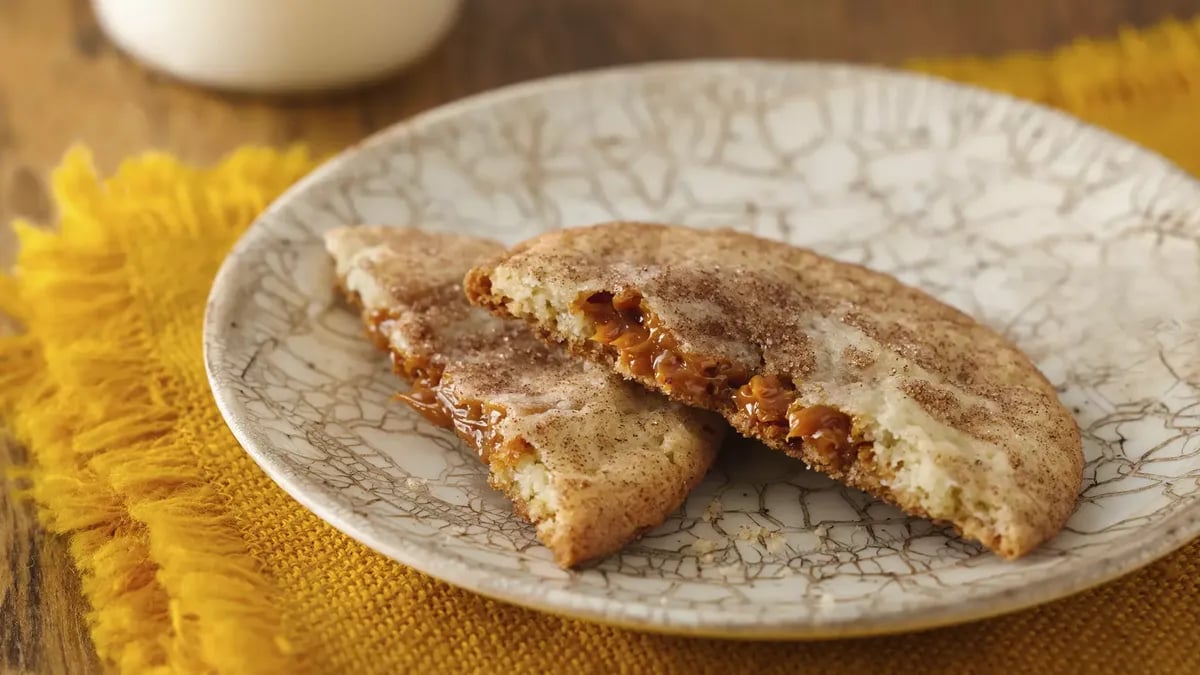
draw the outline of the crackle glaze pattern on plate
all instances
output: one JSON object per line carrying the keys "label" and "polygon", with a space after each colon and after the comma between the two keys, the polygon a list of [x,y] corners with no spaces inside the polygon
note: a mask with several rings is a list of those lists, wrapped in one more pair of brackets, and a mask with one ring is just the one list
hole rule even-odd
{"label": "crackle glaze pattern on plate", "polygon": [[[894,631],[981,617],[1056,598],[1128,571],[1185,543],[1200,527],[1200,187],[1158,156],[1068,117],[1018,100],[918,76],[857,67],[749,62],[703,62],[658,65],[568,76],[501,90],[450,105],[391,128],[321,167],[264,213],[231,254],[213,288],[204,333],[210,382],[229,425],[249,453],[290,494],[338,528],[394,559],[476,592],[544,610],[653,630],[749,637],[816,637]],[[357,318],[334,298],[320,233],[341,223],[402,223],[488,236],[512,243],[549,229],[613,219],[650,219],[702,227],[733,226],[890,272],[1011,335],[1057,386],[1082,427],[1087,461],[1080,504],[1063,533],[1026,559],[1009,563],[751,444],[730,448],[678,514],[625,551],[581,572],[561,572],[503,498],[486,487],[484,467],[448,432],[432,427],[389,396],[402,386],[363,337]]]}

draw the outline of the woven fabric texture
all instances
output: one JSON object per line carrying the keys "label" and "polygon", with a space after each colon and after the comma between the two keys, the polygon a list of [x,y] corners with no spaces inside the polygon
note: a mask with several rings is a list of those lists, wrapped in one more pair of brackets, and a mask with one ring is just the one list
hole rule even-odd
{"label": "woven fabric texture", "polygon": [[[314,163],[305,153],[246,148],[212,169],[192,169],[165,155],[131,159],[110,179],[97,178],[84,151],[71,152],[53,178],[61,222],[54,232],[18,224],[21,246],[17,276],[0,279],[0,308],[24,320],[28,334],[0,342],[0,406],[6,426],[32,451],[33,493],[47,528],[67,535],[89,600],[91,633],[102,663],[118,672],[328,673],[467,672],[818,672],[822,673],[981,672],[1200,672],[1200,541],[1124,579],[1055,603],[983,622],[901,636],[809,643],[742,643],[657,636],[562,619],[491,601],[453,588],[380,557],[326,525],[278,489],[245,454],[227,430],[209,394],[201,359],[200,329],[208,287],[224,255],[256,214]],[[911,67],[1050,103],[1155,149],[1200,174],[1200,24],[1199,20],[1124,33],[1115,41],[1078,43],[1051,55],[1019,55],[995,61],[964,60],[916,62]]]}

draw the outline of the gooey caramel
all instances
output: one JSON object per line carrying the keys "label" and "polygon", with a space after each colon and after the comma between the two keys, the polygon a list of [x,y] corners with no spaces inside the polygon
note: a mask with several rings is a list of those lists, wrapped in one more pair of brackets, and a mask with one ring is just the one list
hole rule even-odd
{"label": "gooey caramel", "polygon": [[389,344],[388,333],[390,324],[394,319],[390,313],[382,310],[375,310],[367,317],[367,321],[365,322],[367,335],[370,341],[377,349],[386,350],[389,348]]}
{"label": "gooey caramel", "polygon": [[[397,394],[396,398],[405,403],[435,425],[454,429],[458,436],[475,449],[486,463],[493,453],[502,449],[503,439],[496,429],[507,413],[503,407],[471,399],[454,399],[439,394],[442,371],[438,365],[421,356],[406,356],[392,349],[390,353],[394,372],[413,382],[411,390],[405,394]],[[393,319],[387,312],[374,312],[369,316],[367,332],[373,343],[381,349],[389,349],[388,325]]]}
{"label": "gooey caramel", "polygon": [[492,454],[503,449],[503,438],[496,429],[506,415],[506,410],[501,406],[470,399],[452,399],[438,393],[436,382],[418,379],[413,381],[412,389],[406,394],[397,394],[396,398],[408,405],[432,423],[442,427],[454,429],[458,436],[475,449],[483,461],[488,462]]}
{"label": "gooey caramel", "polygon": [[669,390],[680,391],[691,398],[719,396],[730,387],[735,387],[746,381],[747,375],[743,369],[716,359],[698,357],[684,353],[674,336],[664,330],[656,316],[642,309],[640,295],[635,292],[625,291],[615,294],[595,293],[574,304],[573,309],[587,317],[594,327],[592,340],[614,347],[621,364],[634,374],[641,377],[653,376],[660,385]]}
{"label": "gooey caramel", "polygon": [[795,393],[792,384],[775,375],[756,375],[746,384],[736,390],[733,395],[736,409],[743,411],[754,423],[774,425],[787,425],[789,408],[795,400]]}
{"label": "gooey caramel", "polygon": [[573,310],[588,319],[593,327],[592,340],[615,349],[619,363],[639,377],[652,376],[666,392],[679,392],[687,401],[699,401],[708,406],[721,406],[731,398],[735,410],[746,414],[759,437],[792,441],[796,439],[838,468],[843,469],[855,461],[860,448],[871,444],[854,439],[852,418],[835,408],[824,405],[804,406],[796,404],[797,394],[791,381],[774,375],[757,375],[749,377],[745,370],[725,361],[688,354],[681,349],[678,340],[665,329],[657,317],[642,306],[642,298],[637,292],[627,290],[616,294],[604,292],[592,294],[574,302]]}
{"label": "gooey caramel", "polygon": [[800,438],[804,444],[839,468],[844,468],[854,463],[860,446],[870,446],[870,443],[857,443],[852,434],[852,421],[849,416],[833,407],[824,405],[794,406],[788,411],[788,421],[790,428],[787,439]]}

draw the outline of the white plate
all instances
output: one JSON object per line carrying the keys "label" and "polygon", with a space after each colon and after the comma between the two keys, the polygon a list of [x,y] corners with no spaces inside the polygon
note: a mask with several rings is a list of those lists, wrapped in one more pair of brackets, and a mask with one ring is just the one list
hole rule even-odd
{"label": "white plate", "polygon": [[[745,637],[815,637],[895,631],[978,618],[1061,597],[1129,571],[1183,544],[1200,530],[1200,187],[1181,171],[1147,151],[1054,111],[982,91],[908,74],[843,66],[748,62],[697,62],[646,66],[533,82],[461,101],[393,127],[326,164],[267,210],[230,254],[212,290],[204,336],[211,387],[231,429],[253,457],[292,496],[338,528],[387,556],[452,583],[493,597],[552,612],[659,631]],[[626,551],[582,572],[561,572],[502,498],[486,487],[484,469],[449,433],[432,427],[389,397],[401,385],[363,337],[356,316],[332,299],[330,271],[318,235],[343,222],[402,223],[518,241],[545,230],[611,219],[651,219],[702,227],[734,226],[890,272],[1009,334],[1057,385],[1084,432],[1086,486],[1065,532],[1025,559],[1008,563],[801,468],[800,464],[763,451],[728,452],[679,513]]]}

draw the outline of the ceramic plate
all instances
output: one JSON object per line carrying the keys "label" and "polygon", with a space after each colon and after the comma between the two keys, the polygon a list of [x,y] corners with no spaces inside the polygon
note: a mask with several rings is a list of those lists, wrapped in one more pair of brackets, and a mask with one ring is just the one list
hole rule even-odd
{"label": "ceramic plate", "polygon": [[[1187,542],[1200,528],[1200,187],[1180,170],[1143,149],[1063,115],[1022,101],[919,76],[857,67],[753,62],[702,62],[645,66],[537,81],[467,99],[393,127],[325,164],[266,211],[232,252],[213,287],[204,334],[210,382],[229,426],[254,459],[297,500],[343,531],[393,559],[473,591],[546,611],[667,632],[747,637],[822,637],[913,629],[996,614],[1066,595],[1131,570]],[[356,316],[334,299],[321,233],[343,223],[396,223],[482,235],[513,243],[547,230],[613,219],[649,219],[704,227],[731,226],[887,271],[1010,335],[1056,385],[1082,428],[1087,462],[1079,506],[1062,534],[1019,562],[1008,562],[753,445],[727,452],[678,514],[619,554],[577,573],[560,571],[503,498],[486,487],[484,467],[449,433],[433,427],[389,397],[402,385],[364,338]]]}

